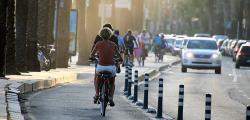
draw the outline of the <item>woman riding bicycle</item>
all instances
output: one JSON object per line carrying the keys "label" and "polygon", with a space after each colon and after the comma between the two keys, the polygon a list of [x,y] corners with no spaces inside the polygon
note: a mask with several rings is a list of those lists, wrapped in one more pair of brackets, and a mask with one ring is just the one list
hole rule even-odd
{"label": "woman riding bicycle", "polygon": [[[99,32],[100,37],[104,40],[99,42],[95,45],[91,54],[91,58],[93,59],[97,53],[98,57],[98,63],[96,69],[97,74],[100,72],[107,71],[111,73],[112,74],[112,78],[110,80],[111,90],[110,101],[109,99],[110,106],[114,106],[115,105],[113,99],[114,92],[115,88],[115,84],[116,68],[114,58],[118,58],[120,62],[122,59],[118,49],[117,45],[109,40],[112,34],[112,32],[109,28],[105,27]],[[96,78],[94,83],[95,85],[95,87],[96,93],[94,97],[94,103],[97,103],[99,96],[99,86],[101,82],[101,78],[99,77]]]}

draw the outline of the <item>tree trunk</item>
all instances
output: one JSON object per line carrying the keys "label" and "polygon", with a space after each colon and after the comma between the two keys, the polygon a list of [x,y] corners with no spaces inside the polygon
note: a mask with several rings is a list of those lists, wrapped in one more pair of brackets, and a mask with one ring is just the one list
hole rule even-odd
{"label": "tree trunk", "polygon": [[7,53],[6,58],[7,56],[6,61],[6,74],[14,75],[18,75],[21,74],[17,71],[15,59],[16,54],[15,45],[16,44],[15,41],[15,26],[14,28],[15,24],[15,0],[8,0],[7,15]]}
{"label": "tree trunk", "polygon": [[17,0],[16,3],[16,61],[18,70],[22,72],[27,72],[27,51],[26,44],[27,46],[26,34],[27,24],[28,0]]}
{"label": "tree trunk", "polygon": [[38,0],[38,29],[37,33],[38,35],[38,40],[41,45],[45,46],[54,42],[53,37],[53,24],[54,20],[52,16],[53,16],[54,13],[52,4],[55,2],[52,0]]}
{"label": "tree trunk", "polygon": [[38,54],[37,41],[37,24],[38,5],[38,1],[36,0],[29,0],[28,3],[28,12],[27,29],[27,43],[28,61],[28,70],[31,71],[40,71],[40,66],[37,55]]}
{"label": "tree trunk", "polygon": [[85,8],[86,10],[85,5],[86,7],[85,2],[85,0],[77,0],[77,5],[78,13],[82,13],[80,14],[78,14],[78,28],[77,32],[80,34],[77,34],[78,46],[79,46],[78,49],[79,52],[77,64],[80,65],[85,65],[89,63],[88,60],[89,55],[88,51],[89,52],[88,48],[90,47],[87,47],[91,45],[87,44],[86,43],[86,39],[85,22],[85,17],[86,13]]}
{"label": "tree trunk", "polygon": [[59,3],[57,7],[58,12],[57,19],[57,23],[56,44],[56,67],[59,68],[64,68],[68,67],[69,51],[68,53],[69,45],[70,35],[69,22],[69,18],[71,6],[71,0],[58,0]]}
{"label": "tree trunk", "polygon": [[0,77],[5,77],[5,58],[6,60],[5,56],[6,40],[6,30],[7,32],[6,25],[6,15],[7,5],[7,1],[5,0],[0,0]]}

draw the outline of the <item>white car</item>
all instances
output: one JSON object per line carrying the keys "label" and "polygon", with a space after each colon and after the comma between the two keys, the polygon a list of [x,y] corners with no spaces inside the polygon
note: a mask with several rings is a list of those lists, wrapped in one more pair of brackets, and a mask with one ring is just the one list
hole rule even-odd
{"label": "white car", "polygon": [[171,52],[173,56],[178,55],[180,55],[181,52],[179,51],[181,51],[183,39],[179,38],[177,38],[174,43],[173,48],[171,51]]}
{"label": "white car", "polygon": [[221,61],[222,57],[217,46],[216,41],[215,39],[211,38],[191,37],[193,38],[189,38],[189,40],[186,46],[183,48],[182,53],[181,64],[182,62],[182,72],[187,72],[187,68],[196,69],[214,69],[216,74],[221,74]]}

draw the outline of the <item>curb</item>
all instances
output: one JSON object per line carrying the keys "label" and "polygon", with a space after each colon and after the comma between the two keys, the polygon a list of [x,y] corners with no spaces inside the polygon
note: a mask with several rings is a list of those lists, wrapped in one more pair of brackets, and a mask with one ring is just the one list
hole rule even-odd
{"label": "curb", "polygon": [[[172,66],[180,63],[181,61],[182,60],[178,60],[169,64],[164,65],[155,70],[150,71],[148,74],[149,74],[149,78],[151,78],[158,74],[160,72],[158,71],[163,71],[163,70],[168,68]],[[144,74],[138,77],[138,81],[140,82],[144,80],[145,75]]]}
{"label": "curb", "polygon": [[5,88],[5,101],[7,105],[6,107],[7,115],[7,120],[24,120],[24,116],[22,114],[21,106],[20,104],[25,101],[24,100],[22,97],[23,94],[27,93],[34,92],[53,87],[57,85],[67,83],[77,79],[77,77],[78,73],[67,73],[69,74],[64,74],[63,76],[56,78],[49,78],[46,80],[36,80],[32,81],[18,82],[11,84],[6,85]]}

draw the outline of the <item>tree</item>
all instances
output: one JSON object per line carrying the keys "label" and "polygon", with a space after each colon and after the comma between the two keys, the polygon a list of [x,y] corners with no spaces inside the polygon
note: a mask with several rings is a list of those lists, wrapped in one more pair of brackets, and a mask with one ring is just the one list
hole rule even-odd
{"label": "tree", "polygon": [[60,68],[64,68],[68,67],[69,53],[68,54],[69,46],[70,35],[69,22],[69,18],[71,6],[71,0],[57,0],[57,15],[57,20],[56,27],[57,25],[56,38],[56,67]]}
{"label": "tree", "polygon": [[38,11],[38,1],[36,0],[29,0],[28,3],[28,11],[27,28],[27,53],[28,53],[27,57],[28,61],[28,70],[31,71],[40,71],[40,66],[37,55],[38,54],[37,41],[37,29],[38,21],[37,17]]}
{"label": "tree", "polygon": [[38,23],[37,36],[38,40],[41,45],[45,46],[49,44],[53,44],[54,41],[53,36],[53,29],[54,17],[54,13],[55,1],[51,0],[38,0]]}
{"label": "tree", "polygon": [[20,72],[26,72],[28,71],[27,64],[27,50],[26,46],[27,46],[26,34],[27,26],[28,8],[28,0],[17,0],[16,3],[16,59],[17,67]]}
{"label": "tree", "polygon": [[7,5],[7,1],[5,0],[0,0],[0,77],[5,77],[5,59],[7,58],[5,58],[6,38],[6,30],[7,32],[6,23],[6,17]]}
{"label": "tree", "polygon": [[17,75],[21,74],[17,71],[15,59],[16,54],[15,49],[15,26],[14,28],[15,24],[15,13],[14,15],[15,9],[15,0],[8,0],[7,9],[7,47],[6,64],[6,74],[12,74]]}

